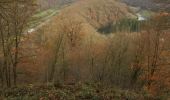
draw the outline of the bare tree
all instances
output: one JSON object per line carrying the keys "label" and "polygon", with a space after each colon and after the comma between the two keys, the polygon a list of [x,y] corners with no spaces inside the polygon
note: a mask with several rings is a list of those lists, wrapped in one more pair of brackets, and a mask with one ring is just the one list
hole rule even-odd
{"label": "bare tree", "polygon": [[4,64],[5,74],[7,82],[7,86],[11,87],[11,69],[12,67],[13,79],[13,83],[16,87],[17,73],[17,71],[16,71],[18,64],[20,60],[19,53],[20,40],[21,40],[23,33],[29,18],[32,14],[32,12],[34,8],[33,6],[35,6],[34,4],[34,0],[29,1],[11,0],[6,1],[6,0],[0,2],[0,15],[1,21],[1,38],[3,50],[4,58]]}

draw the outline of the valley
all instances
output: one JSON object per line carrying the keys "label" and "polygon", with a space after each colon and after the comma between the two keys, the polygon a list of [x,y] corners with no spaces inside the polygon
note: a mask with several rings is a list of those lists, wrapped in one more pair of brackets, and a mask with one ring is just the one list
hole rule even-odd
{"label": "valley", "polygon": [[[170,92],[170,70],[169,65],[170,59],[170,22],[169,1],[164,2],[152,0],[47,0],[13,1],[2,0],[0,3],[0,82],[1,87],[0,92],[0,99],[5,100],[168,100]],[[166,6],[164,9],[162,5]]]}

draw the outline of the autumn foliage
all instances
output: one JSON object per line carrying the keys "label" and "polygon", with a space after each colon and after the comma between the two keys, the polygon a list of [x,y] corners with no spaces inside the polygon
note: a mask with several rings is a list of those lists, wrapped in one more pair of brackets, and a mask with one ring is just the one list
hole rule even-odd
{"label": "autumn foliage", "polygon": [[[118,98],[123,100],[132,97],[126,97],[129,96],[135,95],[134,98],[140,98],[139,100],[154,98],[158,99],[162,97],[167,98],[170,91],[170,35],[170,14],[166,12],[155,13],[149,18],[143,21],[138,21],[135,15],[128,6],[116,0],[100,0],[101,2],[97,0],[81,0],[61,10],[57,16],[53,16],[50,20],[39,28],[37,28],[34,32],[27,34],[22,34],[13,38],[12,34],[8,39],[8,32],[14,31],[12,29],[7,31],[0,27],[1,39],[2,43],[0,45],[5,47],[5,49],[0,47],[0,74],[5,76],[1,77],[1,83],[3,88],[4,78],[9,78],[14,74],[14,84],[18,83],[18,85],[23,84],[23,85],[28,84],[40,84],[41,89],[46,93],[48,97],[61,98],[57,97],[60,92],[76,97],[74,98],[88,97],[90,95],[89,99],[94,96],[108,100],[111,100],[116,97],[116,92],[108,88],[113,87],[118,88]],[[106,34],[98,29],[110,26],[117,31],[111,30]],[[19,38],[15,45],[10,45],[11,41],[9,40],[15,40]],[[7,79],[7,87],[11,86],[10,79]],[[0,24],[3,28],[4,19],[0,19]],[[15,57],[15,66],[12,66],[12,62]],[[31,91],[38,91],[33,88],[29,87]],[[13,73],[9,70],[14,67],[15,68]],[[6,68],[7,72],[3,73],[3,68]],[[11,28],[9,23],[6,29]],[[132,27],[136,31],[130,31]],[[94,83],[87,86],[83,84],[87,84]],[[4,36],[6,40],[4,41],[2,36]],[[46,98],[43,96],[38,96],[41,98]],[[53,1],[54,0],[50,0],[50,5]],[[106,87],[107,91],[103,91]],[[20,26],[17,30],[20,31]],[[72,88],[78,89],[76,91]],[[102,87],[98,87],[99,84]],[[17,80],[15,79],[17,75]],[[83,85],[82,87],[78,85]],[[68,92],[63,90],[68,90]],[[53,93],[54,91],[58,92]]]}

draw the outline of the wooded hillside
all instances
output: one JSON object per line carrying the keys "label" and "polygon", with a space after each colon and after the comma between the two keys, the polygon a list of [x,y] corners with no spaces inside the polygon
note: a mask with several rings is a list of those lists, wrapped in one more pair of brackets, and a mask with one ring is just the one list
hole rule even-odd
{"label": "wooded hillside", "polygon": [[[33,0],[29,1],[11,0],[10,1],[2,0],[0,2],[0,87],[0,99],[6,100],[168,100],[170,95],[170,22],[170,15],[166,9],[159,8],[159,10],[150,10],[157,2],[154,3],[149,1],[141,0],[125,1],[140,6],[132,6],[118,0],[79,0],[76,2],[68,0]],[[145,18],[144,13],[147,17]]]}

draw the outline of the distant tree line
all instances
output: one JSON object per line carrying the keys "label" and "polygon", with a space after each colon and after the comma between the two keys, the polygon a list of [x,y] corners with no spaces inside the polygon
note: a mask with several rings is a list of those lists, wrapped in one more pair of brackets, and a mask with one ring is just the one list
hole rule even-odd
{"label": "distant tree line", "polygon": [[39,7],[40,10],[43,10],[51,8],[61,7],[61,6],[69,4],[75,1],[76,0],[37,0]]}

